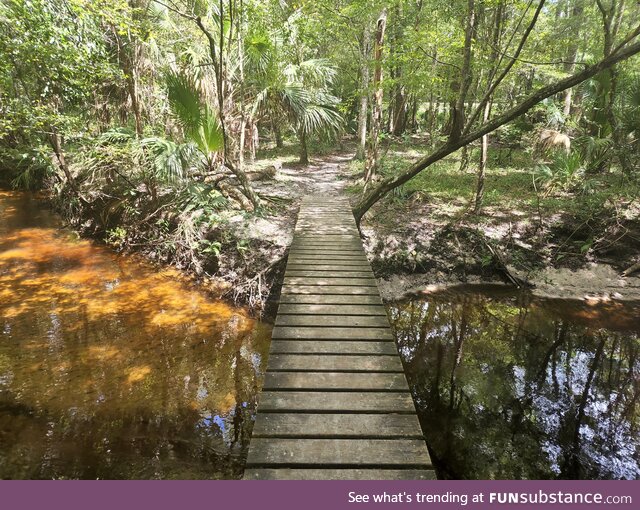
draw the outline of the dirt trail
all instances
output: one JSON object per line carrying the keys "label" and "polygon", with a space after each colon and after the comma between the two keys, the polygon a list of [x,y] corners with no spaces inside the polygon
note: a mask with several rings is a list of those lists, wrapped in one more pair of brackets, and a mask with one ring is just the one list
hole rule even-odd
{"label": "dirt trail", "polygon": [[[378,278],[383,299],[393,301],[408,293],[434,286],[443,287],[462,283],[501,282],[498,275],[486,274],[482,276],[471,273],[465,274],[463,278],[452,272],[449,266],[456,256],[451,252],[439,254],[429,249],[429,243],[417,242],[421,236],[432,236],[442,225],[428,221],[429,215],[421,215],[422,227],[417,229],[410,228],[406,220],[395,218],[394,223],[398,228],[393,229],[393,236],[375,221],[364,225],[364,244],[369,260],[376,262],[373,267],[387,267],[391,275],[386,279]],[[348,164],[353,158],[353,152],[344,152],[317,158],[309,165],[285,164],[278,172],[276,178],[255,183],[259,193],[289,201],[290,207],[274,215],[255,219],[244,225],[246,236],[267,242],[271,245],[270,261],[283,256],[291,242],[299,200],[306,194],[340,194],[353,179],[353,175],[348,172]],[[637,274],[625,278],[621,277],[618,270],[606,264],[593,263],[577,270],[550,267],[525,276],[535,285],[531,292],[540,296],[584,299],[588,301],[619,300],[640,300],[640,278]],[[386,263],[408,247],[418,250],[427,250],[423,255],[433,261],[433,267],[426,273],[417,273],[397,268],[393,270]]]}

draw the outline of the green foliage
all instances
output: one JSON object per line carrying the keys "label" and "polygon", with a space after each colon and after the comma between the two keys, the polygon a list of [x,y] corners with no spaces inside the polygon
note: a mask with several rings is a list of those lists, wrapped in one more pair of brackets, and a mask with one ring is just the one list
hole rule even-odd
{"label": "green foliage", "polygon": [[23,148],[17,149],[0,147],[0,183],[8,184],[15,188],[22,189],[29,189],[33,190],[41,188],[46,180],[53,176],[54,170],[48,152],[45,147],[38,145],[31,148]]}
{"label": "green foliage", "polygon": [[548,192],[560,190],[565,191],[573,190],[580,185],[585,183],[584,179],[585,173],[585,165],[582,156],[577,152],[566,154],[562,152],[554,153],[553,162],[549,165],[539,165],[534,169],[534,173],[536,180],[543,184]]}
{"label": "green foliage", "polygon": [[124,247],[126,245],[127,231],[124,227],[119,226],[112,229],[108,230],[105,240],[107,243],[117,248]]}
{"label": "green foliage", "polygon": [[180,123],[188,140],[194,144],[206,162],[207,168],[211,171],[215,154],[223,149],[224,141],[222,128],[220,124],[217,112],[203,102],[193,80],[186,76],[174,73],[168,73],[166,79],[169,103],[175,116]]}

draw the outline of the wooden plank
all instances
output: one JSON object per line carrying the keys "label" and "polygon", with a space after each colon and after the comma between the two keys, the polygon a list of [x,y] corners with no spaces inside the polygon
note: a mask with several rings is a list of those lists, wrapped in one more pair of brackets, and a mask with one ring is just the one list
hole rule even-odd
{"label": "wooden plank", "polygon": [[376,280],[372,278],[336,278],[329,276],[325,277],[284,277],[284,285],[302,285],[337,286],[335,285],[342,286],[348,285],[359,286],[369,286],[376,287]]}
{"label": "wooden plank", "polygon": [[262,392],[259,405],[259,413],[268,412],[313,412],[336,413],[340,412],[380,414],[389,413],[415,414],[415,408],[410,393],[388,392],[324,392],[302,391],[276,391],[268,390]]}
{"label": "wooden plank", "polygon": [[341,327],[376,327],[385,328],[389,326],[386,316],[350,316],[328,315],[289,315],[279,312],[275,322],[279,326],[296,326]]}
{"label": "wooden plank", "polygon": [[373,355],[396,355],[397,351],[394,340],[333,340],[311,339],[296,339],[294,340],[272,340],[270,352],[273,354],[343,354],[348,355],[352,354]]}
{"label": "wooden plank", "polygon": [[351,304],[341,305],[331,304],[333,305],[315,304],[293,304],[281,303],[278,309],[278,313],[287,314],[309,314],[332,315],[352,315],[381,316],[386,317],[386,311],[383,305],[357,305]]}
{"label": "wooden plank", "polygon": [[308,437],[312,438],[331,437],[355,437],[380,438],[403,437],[415,439],[423,438],[417,415],[348,414],[319,414],[297,413],[286,414],[276,413],[264,413],[257,416],[252,433],[253,437]]}
{"label": "wooden plank", "polygon": [[338,390],[365,391],[409,391],[404,373],[375,373],[327,372],[266,372],[263,388],[265,390],[328,390],[333,391]]}
{"label": "wooden plank", "polygon": [[397,355],[356,355],[306,354],[270,354],[268,365],[268,371],[327,371],[332,372],[341,371],[364,372],[389,372],[402,373],[403,369],[401,361]]}
{"label": "wooden plank", "polygon": [[325,466],[356,466],[360,465],[382,467],[406,466],[430,468],[432,465],[424,440],[411,439],[312,439],[254,438],[247,459],[247,466],[272,466],[279,465],[312,466],[316,465]]}
{"label": "wooden plank", "polygon": [[358,249],[348,250],[350,251],[345,250],[330,248],[323,248],[319,249],[299,247],[300,248],[291,248],[288,255],[309,255],[307,254],[316,255],[320,255],[329,256],[334,255],[357,254],[361,254],[362,250]]}
{"label": "wooden plank", "polygon": [[374,278],[372,270],[334,272],[307,270],[287,270],[285,273],[285,277],[325,277],[329,276],[333,278],[350,278],[354,277],[359,278]]}
{"label": "wooden plank", "polygon": [[301,304],[324,305],[335,305],[339,304],[354,305],[381,305],[382,303],[379,295],[324,295],[302,294],[290,294],[283,292],[279,300],[280,304]]}
{"label": "wooden plank", "polygon": [[320,262],[312,264],[298,263],[289,263],[287,266],[286,271],[295,271],[299,270],[312,271],[320,271],[332,273],[338,273],[356,271],[365,271],[370,270],[369,262],[365,263],[343,265],[342,263],[338,263],[330,265],[325,262]]}
{"label": "wooden plank", "polygon": [[295,294],[314,294],[361,295],[378,295],[378,289],[374,286],[342,286],[336,285],[332,286],[310,285],[291,285],[285,284],[282,289],[282,293]]}
{"label": "wooden plank", "polygon": [[369,354],[378,355],[382,354],[393,355],[397,355],[397,350],[394,342],[389,340],[381,341],[352,341],[342,340],[338,341],[332,340],[302,339],[304,340],[272,340],[270,351],[271,354]]}
{"label": "wooden plank", "polygon": [[272,332],[272,339],[302,339],[306,338],[310,339],[345,340],[394,340],[389,328],[353,328],[331,327],[308,327],[286,326],[275,326]]}
{"label": "wooden plank", "polygon": [[249,468],[244,471],[244,479],[249,480],[434,480],[437,478],[434,470],[430,469],[355,469],[351,468],[333,469],[311,468],[304,469],[302,468],[293,469],[285,468]]}
{"label": "wooden plank", "polygon": [[340,262],[345,261],[355,261],[369,264],[368,260],[363,253],[357,252],[342,252],[345,254],[337,255],[325,255],[321,253],[304,253],[306,254],[290,253],[288,256],[288,261],[294,262],[302,260],[313,262],[322,261]]}
{"label": "wooden plank", "polygon": [[289,261],[288,267],[292,266],[305,266],[305,269],[314,269],[314,266],[320,266],[322,267],[327,266],[332,270],[336,270],[336,267],[351,267],[351,271],[355,267],[370,269],[370,265],[367,260],[360,258],[347,258],[333,259],[330,257],[308,257],[294,256]]}
{"label": "wooden plank", "polygon": [[359,237],[357,237],[352,234],[308,234],[296,233],[296,240],[303,245],[309,241],[316,244],[321,243],[357,243],[362,247],[362,242]]}

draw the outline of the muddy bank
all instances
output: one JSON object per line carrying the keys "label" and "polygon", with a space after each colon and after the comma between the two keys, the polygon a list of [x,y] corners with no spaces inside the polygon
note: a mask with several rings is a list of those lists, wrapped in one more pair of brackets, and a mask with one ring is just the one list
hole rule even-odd
{"label": "muddy bank", "polygon": [[523,211],[486,210],[484,215],[472,216],[460,213],[464,205],[440,202],[399,201],[387,200],[384,205],[377,205],[365,218],[362,229],[365,248],[379,282],[383,299],[391,302],[423,289],[445,287],[462,283],[497,283],[512,284],[514,280],[537,296],[594,300],[640,300],[640,271],[623,277],[622,272],[640,260],[640,212],[637,207],[629,207],[625,216],[609,221],[606,210],[602,213],[606,220],[591,224],[588,232],[579,218],[558,214],[540,223]]}
{"label": "muddy bank", "polygon": [[214,297],[249,306],[256,314],[271,313],[265,309],[281,283],[288,248],[291,242],[301,198],[310,193],[336,194],[341,192],[348,178],[343,171],[353,154],[346,152],[317,158],[309,165],[301,166],[286,156],[256,161],[246,172],[261,200],[260,210],[248,213],[231,201],[217,205],[197,195],[188,203],[175,200],[170,189],[163,189],[155,199],[142,187],[120,199],[106,188],[97,190],[82,189],[82,200],[77,201],[70,191],[50,198],[51,204],[63,217],[69,227],[85,237],[104,242],[117,252],[139,254],[160,266],[173,266],[191,278]]}
{"label": "muddy bank", "polygon": [[[574,271],[566,268],[549,268],[534,276],[531,281],[532,285],[527,290],[533,297],[565,299],[579,299],[589,303],[640,301],[640,276],[621,277],[612,266],[594,264],[588,268]],[[488,284],[497,289],[502,288],[506,292],[512,292],[515,286],[502,282],[498,275],[494,278],[469,275],[464,282],[455,277],[447,277],[443,272],[434,271],[427,273],[399,274],[377,279],[382,298],[386,302],[396,302],[411,296],[436,293],[459,287],[465,284]]]}

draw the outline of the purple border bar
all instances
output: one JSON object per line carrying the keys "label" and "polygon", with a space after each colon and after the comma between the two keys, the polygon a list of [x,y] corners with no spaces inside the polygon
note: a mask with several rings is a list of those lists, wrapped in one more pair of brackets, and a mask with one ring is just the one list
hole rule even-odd
{"label": "purple border bar", "polygon": [[[640,481],[0,481],[0,509],[21,510],[112,510],[135,509],[172,510],[191,508],[237,510],[241,509],[320,510],[371,508],[401,508],[536,509],[572,509],[614,507],[629,509],[640,508]],[[529,494],[539,497],[540,492],[546,494],[548,499],[561,492],[566,499],[577,494],[601,494],[602,503],[554,504],[500,503],[501,499]],[[386,492],[389,496],[403,494],[403,503],[373,503],[373,494],[380,495]],[[357,495],[369,495],[369,503],[349,502],[349,492],[353,501]],[[451,499],[458,498],[459,502],[434,502],[435,495]],[[484,502],[473,502],[472,496],[482,494]],[[423,495],[424,501],[416,501],[416,493]],[[607,498],[617,498],[620,502],[607,502]],[[407,495],[411,495],[411,503],[406,502]],[[493,492],[493,502],[489,501]]]}

